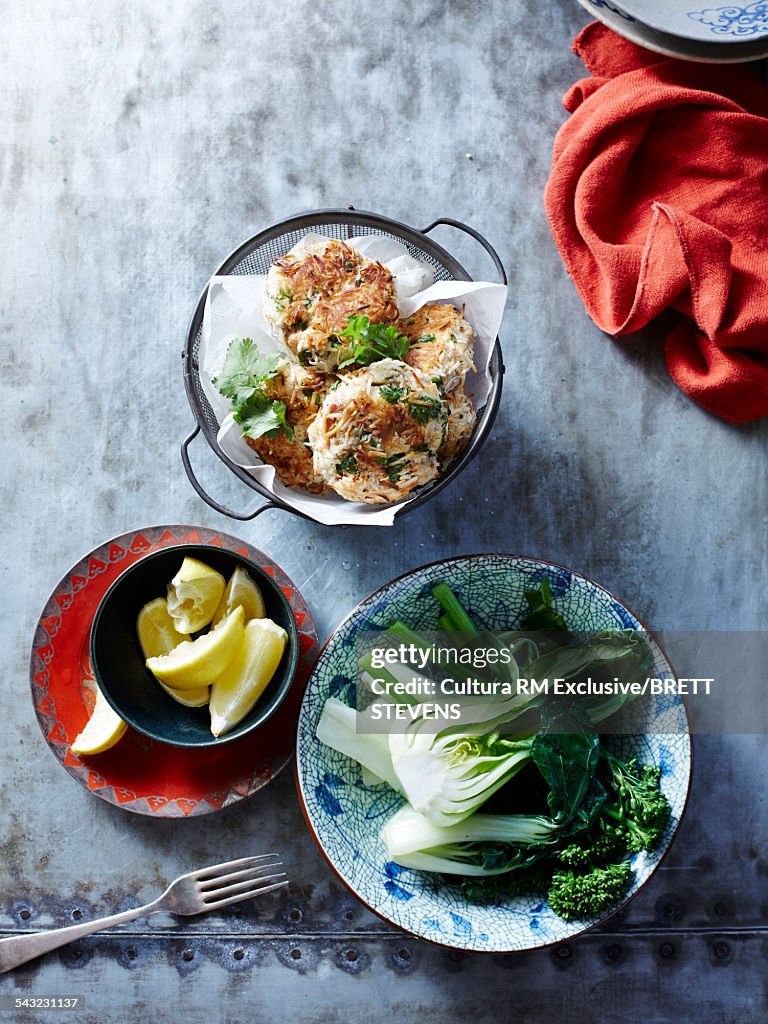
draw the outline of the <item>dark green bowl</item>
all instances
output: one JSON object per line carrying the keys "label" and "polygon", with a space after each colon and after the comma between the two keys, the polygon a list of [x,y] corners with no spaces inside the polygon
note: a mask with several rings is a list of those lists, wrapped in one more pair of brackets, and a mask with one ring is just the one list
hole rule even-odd
{"label": "dark green bowl", "polygon": [[[130,726],[155,740],[181,747],[212,747],[235,740],[263,725],[276,710],[288,693],[296,671],[299,653],[298,631],[289,603],[281,589],[268,574],[244,556],[215,546],[185,544],[172,546],[144,557],[121,574],[106,593],[96,611],[91,631],[90,652],[95,679],[110,705]],[[262,592],[267,616],[287,631],[288,639],[283,657],[269,685],[249,714],[231,731],[217,738],[210,732],[209,707],[188,708],[178,703],[164,691],[146,667],[136,631],[138,611],[150,600],[166,596],[167,586],[187,556],[199,559],[218,571],[227,579],[237,566],[242,566],[251,576]]]}

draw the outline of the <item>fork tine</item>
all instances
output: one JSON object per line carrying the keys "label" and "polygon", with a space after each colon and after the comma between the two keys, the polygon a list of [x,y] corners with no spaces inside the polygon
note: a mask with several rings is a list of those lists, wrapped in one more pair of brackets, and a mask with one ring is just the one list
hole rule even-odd
{"label": "fork tine", "polygon": [[275,879],[287,877],[284,871],[258,878],[250,878],[215,889],[204,892],[200,894],[204,902],[208,905],[210,900],[217,900],[245,890],[251,889],[258,884],[271,881]]}
{"label": "fork tine", "polygon": [[268,871],[282,866],[282,862],[278,861],[254,865],[241,870],[222,875],[218,875],[199,882],[199,887],[202,893],[209,890],[213,887],[217,887],[229,882],[237,881],[242,878],[250,877],[253,880],[257,880],[259,872]]}
{"label": "fork tine", "polygon": [[219,900],[211,903],[206,903],[206,910],[219,909],[231,904],[255,897],[285,887],[290,883],[288,879],[263,887],[258,887],[250,891],[237,894],[228,898]]}
{"label": "fork tine", "polygon": [[272,858],[280,856],[275,853],[246,857],[206,867],[197,871],[191,872],[190,876],[200,881],[213,874],[224,871],[229,871]]}

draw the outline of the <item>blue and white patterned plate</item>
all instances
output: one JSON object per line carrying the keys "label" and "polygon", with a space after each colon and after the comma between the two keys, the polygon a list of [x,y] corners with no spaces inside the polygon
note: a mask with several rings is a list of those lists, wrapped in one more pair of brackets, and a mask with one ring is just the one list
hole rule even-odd
{"label": "blue and white patterned plate", "polygon": [[[499,629],[517,626],[527,607],[523,591],[536,587],[545,573],[550,577],[557,607],[572,630],[595,631],[608,627],[645,629],[636,617],[607,591],[575,572],[543,561],[509,555],[471,555],[425,566],[389,583],[362,602],[331,636],[311,675],[300,712],[297,742],[297,770],[299,794],[307,821],[325,857],[347,886],[377,914],[414,935],[455,948],[494,952],[522,951],[564,940],[597,923],[599,918],[568,923],[555,915],[545,901],[522,898],[497,906],[473,904],[441,877],[404,868],[388,861],[378,831],[403,800],[384,784],[366,786],[356,763],[319,742],[314,734],[324,703],[330,695],[354,705],[356,669],[355,637],[360,629],[384,629],[398,616],[418,630],[436,630],[440,610],[431,594],[431,585],[446,580],[481,628]],[[672,817],[661,848],[652,854],[642,853],[633,858],[635,878],[627,900],[648,880],[670,845],[685,808],[691,776],[692,752],[684,704],[679,698],[656,697],[644,735],[614,738],[618,753],[662,766],[662,788],[672,805]],[[658,650],[653,675],[674,674]]]}
{"label": "blue and white patterned plate", "polygon": [[[576,0],[580,5],[609,28],[640,46],[667,56],[690,61],[715,64],[741,63],[762,59],[768,56],[768,35],[759,20],[749,25],[737,21],[744,13],[739,6],[699,3],[695,0],[684,4],[685,11],[676,15],[683,26],[676,31],[664,30],[652,26],[647,19],[646,4],[632,3],[632,0]],[[655,6],[669,22],[677,8],[665,1]],[[664,23],[659,17],[654,17],[654,23],[660,25]],[[690,13],[696,14],[698,18],[689,18]],[[636,18],[629,10],[639,13]],[[754,6],[765,7],[765,2]],[[721,18],[725,19],[721,24],[716,23]]]}
{"label": "blue and white patterned plate", "polygon": [[690,39],[718,43],[739,43],[768,36],[768,3],[763,0],[747,2],[743,0],[726,4],[715,0],[620,0],[612,5],[616,10],[632,17],[657,30]]}

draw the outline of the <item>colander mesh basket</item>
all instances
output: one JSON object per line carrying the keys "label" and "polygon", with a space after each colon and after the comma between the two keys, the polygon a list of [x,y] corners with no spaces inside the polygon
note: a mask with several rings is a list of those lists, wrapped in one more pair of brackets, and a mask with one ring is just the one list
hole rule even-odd
{"label": "colander mesh basket", "polygon": [[[309,231],[344,240],[370,235],[389,237],[405,245],[412,257],[431,266],[435,280],[469,280],[470,276],[448,252],[430,238],[427,233],[440,224],[457,228],[475,238],[488,252],[502,282],[507,283],[504,268],[496,252],[479,232],[455,220],[442,218],[420,231],[399,222],[374,214],[350,209],[318,211],[299,215],[281,222],[253,237],[233,252],[216,271],[214,275],[265,275],[274,261],[285,256]],[[218,445],[217,436],[220,424],[202,388],[199,369],[199,353],[207,288],[201,296],[191,321],[183,354],[185,388],[198,425],[182,445],[182,458],[186,472],[195,490],[210,506],[230,517],[241,520],[251,519],[269,507],[288,509],[299,515],[305,515],[285,500],[270,493],[244,469],[233,462]],[[248,513],[238,513],[217,502],[205,491],[193,472],[189,458],[189,445],[201,428],[212,450],[244,482],[267,498],[267,503]],[[456,476],[473,456],[491,428],[498,407],[503,371],[500,346],[497,338],[489,369],[492,385],[486,405],[478,410],[477,425],[466,449],[438,479],[420,489],[397,514],[402,514],[420,504]]]}

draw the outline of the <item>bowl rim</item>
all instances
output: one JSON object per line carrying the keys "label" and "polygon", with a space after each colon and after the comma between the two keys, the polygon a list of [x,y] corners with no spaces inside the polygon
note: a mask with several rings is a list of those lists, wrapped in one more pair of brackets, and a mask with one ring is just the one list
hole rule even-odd
{"label": "bowl rim", "polygon": [[[265,571],[247,556],[235,551],[209,544],[186,542],[166,546],[139,559],[120,573],[101,598],[94,613],[90,628],[88,649],[94,678],[99,689],[110,706],[131,728],[155,741],[173,747],[206,750],[240,739],[264,725],[280,706],[290,691],[298,669],[299,655],[299,632],[290,603],[280,587]],[[170,553],[206,549],[229,556],[240,564],[244,564],[258,576],[257,583],[263,582],[273,590],[286,613],[289,657],[281,687],[274,696],[272,705],[241,732],[232,731],[202,742],[174,741],[140,725],[132,719],[126,719],[121,710],[102,683],[102,676],[95,653],[96,637],[106,606],[126,578],[139,568]]]}
{"label": "bowl rim", "polygon": [[[361,896],[331,860],[317,833],[308,811],[301,782],[300,747],[299,738],[304,701],[303,697],[297,724],[296,749],[294,760],[294,777],[300,809],[306,825],[321,855],[334,874],[363,906],[381,920],[415,939],[448,949],[459,949],[486,956],[495,955],[522,955],[538,950],[564,945],[604,925],[607,921],[626,909],[652,879],[662,865],[677,838],[688,808],[694,778],[694,735],[687,731],[689,746],[687,785],[679,817],[665,848],[648,876],[634,892],[594,922],[565,937],[519,949],[502,950],[496,949],[470,949],[420,934],[400,923],[395,922]],[[361,606],[389,587],[419,572],[436,566],[485,558],[519,559],[565,571],[597,587],[628,611],[654,639],[657,646],[670,665],[668,656],[644,621],[620,598],[588,576],[560,563],[532,555],[496,551],[464,554],[434,560],[399,574],[375,589],[365,597],[338,623],[320,649],[305,687],[305,697],[318,664],[336,635],[359,611]],[[690,720],[686,698],[681,696],[687,723]]]}

